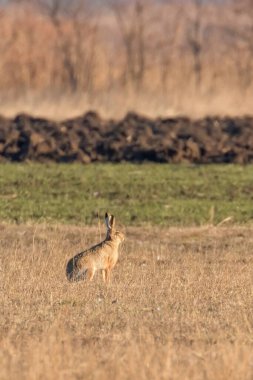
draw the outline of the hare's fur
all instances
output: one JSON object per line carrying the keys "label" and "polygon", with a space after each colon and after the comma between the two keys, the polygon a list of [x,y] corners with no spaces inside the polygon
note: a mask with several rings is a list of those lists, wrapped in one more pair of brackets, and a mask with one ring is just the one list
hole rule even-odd
{"label": "hare's fur", "polygon": [[105,240],[89,249],[82,252],[76,255],[72,258],[68,262],[66,270],[67,278],[71,281],[77,281],[83,279],[87,277],[90,281],[93,279],[94,275],[97,270],[101,270],[102,272],[104,282],[108,283],[110,281],[111,271],[116,264],[118,259],[118,251],[120,243],[124,241],[124,234],[121,232],[115,230],[115,219],[113,215],[106,213],[105,216],[105,221],[107,229],[107,232]]}

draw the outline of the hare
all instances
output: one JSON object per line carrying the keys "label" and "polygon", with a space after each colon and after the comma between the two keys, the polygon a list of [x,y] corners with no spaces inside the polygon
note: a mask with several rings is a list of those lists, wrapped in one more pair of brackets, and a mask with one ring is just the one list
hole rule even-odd
{"label": "hare", "polygon": [[118,250],[120,243],[122,243],[125,237],[123,233],[115,230],[115,219],[113,215],[106,213],[105,216],[105,221],[107,232],[105,240],[98,244],[76,255],[72,258],[69,261],[66,268],[66,274],[69,281],[76,281],[81,280],[86,278],[86,275],[90,281],[93,279],[96,270],[102,270],[102,273],[104,282],[109,283],[110,281],[111,271],[116,264],[118,259]]}

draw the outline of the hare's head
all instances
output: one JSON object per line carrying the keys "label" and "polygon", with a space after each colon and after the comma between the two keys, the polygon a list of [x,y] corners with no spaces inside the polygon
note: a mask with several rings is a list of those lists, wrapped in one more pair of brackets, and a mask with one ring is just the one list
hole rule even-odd
{"label": "hare's head", "polygon": [[110,239],[118,242],[119,243],[123,242],[125,238],[125,235],[121,232],[116,230],[115,227],[115,218],[114,216],[109,214],[106,211],[105,218],[105,222],[107,229],[107,239]]}

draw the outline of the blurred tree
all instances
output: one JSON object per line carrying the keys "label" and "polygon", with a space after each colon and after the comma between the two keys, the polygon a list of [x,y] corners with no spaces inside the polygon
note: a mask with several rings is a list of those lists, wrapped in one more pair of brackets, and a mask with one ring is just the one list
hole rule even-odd
{"label": "blurred tree", "polygon": [[203,6],[203,0],[193,0],[194,7],[194,11],[193,18],[189,18],[188,28],[187,33],[187,39],[193,58],[193,68],[195,75],[195,81],[196,91],[199,91],[202,79],[202,63],[201,59],[202,51],[202,28]]}
{"label": "blurred tree", "polygon": [[253,78],[253,0],[241,0],[240,2],[232,0],[233,9],[235,13],[238,20],[238,24],[235,30],[232,26],[230,29],[230,33],[234,38],[235,53],[234,60],[236,64],[240,83],[240,86],[243,91],[248,91],[251,86]]}
{"label": "blurred tree", "polygon": [[[65,83],[69,89],[74,92],[84,88],[88,92],[92,91],[93,83],[92,79],[93,77],[92,72],[95,66],[94,59],[95,56],[94,51],[95,45],[94,41],[96,37],[97,23],[91,12],[90,1],[86,0],[9,0],[8,4],[16,4],[20,6],[28,5],[33,7],[49,19],[57,34],[55,45],[55,57],[56,61],[61,62],[64,70],[59,70],[57,65],[55,65],[55,72],[51,80],[61,81],[63,86]],[[26,36],[30,41],[32,38],[32,34]],[[32,48],[32,40],[31,42],[31,50]]]}
{"label": "blurred tree", "polygon": [[[144,7],[144,1],[140,0],[135,0],[129,5],[120,4],[114,1],[110,2],[111,7],[114,13],[120,33],[124,47],[126,60],[126,65],[124,73],[124,79],[125,85],[129,80],[134,84],[137,91],[141,90],[144,78],[146,66],[146,51],[145,47],[146,41],[146,31],[145,14],[147,10],[147,3]],[[128,16],[125,15],[129,12]]]}

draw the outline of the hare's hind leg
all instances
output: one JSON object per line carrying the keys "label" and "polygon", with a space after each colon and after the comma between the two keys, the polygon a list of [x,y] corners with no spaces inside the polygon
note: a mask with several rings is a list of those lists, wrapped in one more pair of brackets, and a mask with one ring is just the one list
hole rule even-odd
{"label": "hare's hind leg", "polygon": [[86,279],[87,274],[87,270],[86,269],[78,272],[77,272],[73,278],[73,281],[82,281]]}

